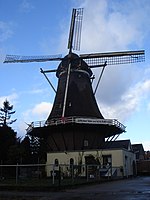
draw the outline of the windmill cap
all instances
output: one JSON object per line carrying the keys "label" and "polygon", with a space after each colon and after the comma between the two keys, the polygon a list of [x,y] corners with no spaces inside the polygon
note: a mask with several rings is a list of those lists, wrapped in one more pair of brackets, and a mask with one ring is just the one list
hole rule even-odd
{"label": "windmill cap", "polygon": [[71,71],[75,70],[76,72],[77,70],[81,71],[81,70],[86,72],[91,77],[93,73],[92,72],[90,68],[84,60],[80,58],[77,54],[73,53],[71,53],[67,55],[61,60],[63,61],[59,64],[56,74],[56,76],[59,78],[61,74],[67,72],[67,70],[70,62],[71,64]]}

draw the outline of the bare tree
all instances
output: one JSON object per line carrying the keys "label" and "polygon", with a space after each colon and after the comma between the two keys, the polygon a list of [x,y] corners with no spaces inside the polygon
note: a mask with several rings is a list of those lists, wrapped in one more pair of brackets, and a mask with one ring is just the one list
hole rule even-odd
{"label": "bare tree", "polygon": [[3,103],[3,108],[0,108],[0,125],[3,126],[7,126],[15,122],[17,119],[13,120],[9,119],[11,118],[11,114],[12,115],[16,112],[14,111],[13,110],[13,105],[10,105],[9,101],[6,99]]}

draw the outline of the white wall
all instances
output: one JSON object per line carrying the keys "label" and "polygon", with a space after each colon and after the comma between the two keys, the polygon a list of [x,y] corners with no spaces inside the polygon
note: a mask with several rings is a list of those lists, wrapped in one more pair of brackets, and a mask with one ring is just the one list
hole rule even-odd
{"label": "white wall", "polygon": [[[122,176],[127,176],[133,175],[133,169],[132,164],[134,160],[135,162],[135,154],[124,149],[118,149],[114,150],[98,150],[84,151],[66,152],[48,153],[47,154],[47,165],[50,165],[48,166],[47,167],[47,176],[50,176],[50,171],[53,170],[53,166],[55,162],[55,159],[58,159],[60,165],[69,165],[70,163],[70,159],[73,158],[74,160],[74,164],[77,164],[75,165],[81,164],[81,160],[82,160],[82,164],[85,164],[85,156],[92,155],[100,160],[101,164],[103,164],[102,161],[102,156],[105,155],[111,155],[112,159],[112,167],[124,168],[122,169],[124,170],[117,175]],[[55,167],[55,169],[56,171],[58,167]]]}

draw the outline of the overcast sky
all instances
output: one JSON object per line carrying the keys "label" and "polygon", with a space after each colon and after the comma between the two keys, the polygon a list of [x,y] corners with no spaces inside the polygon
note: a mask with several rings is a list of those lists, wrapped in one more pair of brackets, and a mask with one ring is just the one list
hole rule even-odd
{"label": "overcast sky", "polygon": [[[117,119],[125,125],[127,132],[122,134],[118,139],[130,139],[132,143],[143,143],[145,150],[150,150],[150,135],[149,131],[150,117],[150,66],[149,62],[150,48],[150,22],[149,18],[150,8],[150,1],[148,0],[94,0],[35,0],[0,0],[0,71],[1,75],[0,94],[0,107],[6,98],[13,104],[16,111],[14,118],[17,118],[17,122],[13,126],[17,131],[19,135],[24,136],[25,134],[26,123],[39,120],[45,120],[49,114],[54,100],[54,92],[50,87],[46,80],[40,72],[39,68],[48,69],[53,69],[58,66],[59,62],[39,63],[13,64],[2,64],[6,54],[19,55],[54,55],[59,54],[66,55],[68,52],[67,47],[68,37],[72,8],[84,7],[84,13],[82,30],[81,47],[79,54],[84,53],[107,52],[113,51],[136,50],[144,49],[146,54],[146,61],[143,63],[125,65],[107,66],[98,89],[96,96],[97,101],[101,112],[106,119],[109,118]],[[54,74],[49,74],[50,79],[56,87],[57,85],[57,79]],[[101,70],[98,69],[93,71],[97,78]]]}

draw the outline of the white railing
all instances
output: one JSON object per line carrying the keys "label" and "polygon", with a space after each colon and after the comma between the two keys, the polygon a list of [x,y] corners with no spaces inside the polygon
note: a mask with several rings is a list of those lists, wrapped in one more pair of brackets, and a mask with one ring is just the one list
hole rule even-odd
{"label": "white railing", "polygon": [[63,118],[58,118],[45,121],[40,121],[32,122],[27,129],[27,133],[28,132],[32,131],[33,128],[43,127],[50,126],[54,126],[62,124],[76,123],[79,124],[90,124],[105,125],[114,126],[119,128],[123,130],[121,131],[125,131],[125,129],[126,127],[121,123],[117,120],[115,119],[103,119],[93,118],[77,117],[61,117]]}

